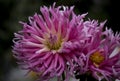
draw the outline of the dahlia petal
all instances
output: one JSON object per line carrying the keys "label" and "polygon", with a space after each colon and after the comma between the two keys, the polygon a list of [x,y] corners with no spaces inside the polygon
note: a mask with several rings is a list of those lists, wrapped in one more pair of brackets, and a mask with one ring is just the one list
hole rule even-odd
{"label": "dahlia petal", "polygon": [[[30,57],[29,60],[32,60],[33,58],[41,56],[42,52],[40,55],[40,53],[36,53]],[[36,52],[37,52],[37,51],[36,50]]]}
{"label": "dahlia petal", "polygon": [[[107,76],[111,75],[110,74],[109,72],[100,70],[96,68],[92,67],[94,70],[102,74],[107,81],[109,81],[109,80]],[[100,78],[101,76],[97,76]],[[100,80],[101,80],[102,79],[100,79]]]}
{"label": "dahlia petal", "polygon": [[[33,26],[36,30],[37,34],[35,34],[39,36],[42,37],[43,33],[43,32],[40,27],[37,23],[37,22],[34,21],[33,24]],[[49,30],[45,24],[45,26],[47,31],[49,31]]]}
{"label": "dahlia petal", "polygon": [[43,74],[44,77],[45,75],[53,70],[54,61],[51,61],[51,63],[49,67]]}
{"label": "dahlia petal", "polygon": [[47,62],[44,63],[45,67],[47,67],[48,68],[53,59],[53,56],[52,55],[48,57],[50,58],[45,60]]}
{"label": "dahlia petal", "polygon": [[39,10],[42,12],[42,16],[43,15],[47,25],[48,25],[49,28],[51,25],[50,20],[50,16],[48,8],[44,6],[44,7]]}
{"label": "dahlia petal", "polygon": [[15,37],[22,38],[23,38],[23,36],[17,33],[14,33]]}
{"label": "dahlia petal", "polygon": [[51,55],[50,53],[46,53],[48,54],[44,54],[44,55],[41,59],[41,60],[45,60],[49,58]]}
{"label": "dahlia petal", "polygon": [[59,55],[57,54],[55,54],[55,58],[54,62],[55,61],[54,65],[55,69],[57,67]]}
{"label": "dahlia petal", "polygon": [[44,49],[41,49],[35,52],[37,54],[44,53],[42,52],[47,52],[49,50],[46,48],[42,48]]}
{"label": "dahlia petal", "polygon": [[60,37],[62,32],[61,31],[61,22],[60,20],[58,25],[58,29],[57,33],[58,31],[58,36]]}
{"label": "dahlia petal", "polygon": [[60,76],[63,72],[63,71],[65,68],[63,59],[62,59],[60,55],[58,61],[59,61],[59,65],[57,69],[56,70],[58,71],[57,75]]}
{"label": "dahlia petal", "polygon": [[56,33],[55,27],[52,21],[50,20],[51,25],[51,29],[53,33]]}
{"label": "dahlia petal", "polygon": [[41,60],[39,60],[33,63],[28,64],[31,66],[29,67],[34,67],[40,64],[41,64]]}
{"label": "dahlia petal", "polygon": [[84,13],[86,14],[82,14],[81,17],[80,15],[81,19],[85,17],[88,13]]}
{"label": "dahlia petal", "polygon": [[120,48],[118,47],[116,47],[110,55],[109,58],[110,58],[114,57],[117,53],[118,54],[119,51],[120,53]]}
{"label": "dahlia petal", "polygon": [[39,27],[44,31],[46,31],[44,23],[45,23],[41,15],[38,16],[36,13],[34,16],[34,18]]}
{"label": "dahlia petal", "polygon": [[39,48],[44,47],[44,45],[31,42],[27,42],[24,44],[35,47],[41,47]]}
{"label": "dahlia petal", "polygon": [[36,35],[32,34],[31,35],[31,36],[42,43],[46,42],[45,41],[44,39]]}
{"label": "dahlia petal", "polygon": [[28,60],[30,60],[36,57],[38,57],[38,54],[35,54],[31,56]]}

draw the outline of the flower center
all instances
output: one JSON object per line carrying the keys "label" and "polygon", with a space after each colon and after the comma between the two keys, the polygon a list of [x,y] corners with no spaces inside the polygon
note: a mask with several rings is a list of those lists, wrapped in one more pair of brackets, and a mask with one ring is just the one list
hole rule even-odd
{"label": "flower center", "polygon": [[90,57],[91,62],[92,61],[95,66],[100,66],[98,65],[104,61],[104,57],[100,52],[97,52],[93,53]]}
{"label": "flower center", "polygon": [[46,41],[45,45],[46,45],[48,49],[53,50],[59,50],[62,44],[62,40],[61,36],[53,35],[55,34],[51,34],[47,37]]}

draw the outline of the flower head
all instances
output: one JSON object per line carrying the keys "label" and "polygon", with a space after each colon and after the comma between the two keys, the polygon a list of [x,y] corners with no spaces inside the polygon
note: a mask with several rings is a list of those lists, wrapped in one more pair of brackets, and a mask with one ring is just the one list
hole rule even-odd
{"label": "flower head", "polygon": [[[120,34],[117,33],[114,35],[111,29],[107,29],[107,27],[105,31],[103,31],[104,23],[106,22],[101,23],[101,24],[96,26],[95,28],[99,29],[93,33],[91,38],[90,39],[86,41],[82,50],[82,52],[80,52],[80,56],[79,60],[80,64],[79,63],[80,67],[79,65],[80,74],[83,74],[88,73],[92,74],[93,77],[100,81],[103,79],[106,79],[107,81],[111,81],[111,79],[116,78],[120,78],[120,49]],[[91,22],[90,20],[89,22]]]}
{"label": "flower head", "polygon": [[77,42],[84,41],[85,37],[84,38],[83,25],[83,19],[82,19],[85,15],[86,14],[76,16],[73,11],[73,7],[68,8],[68,7],[63,6],[55,7],[55,4],[52,4],[54,5],[49,7],[49,8],[45,6],[40,8],[40,10],[42,14],[38,14],[36,13],[33,17],[29,17],[29,23],[19,22],[23,25],[23,29],[17,33],[15,33],[14,43],[13,50],[15,58],[17,58],[21,67],[30,71],[34,71],[35,72],[39,75],[41,80],[49,79],[50,78],[55,76],[57,77],[61,77],[62,74],[65,73],[65,76],[68,77],[68,73],[70,73],[65,69],[69,67],[70,72],[72,72],[73,66],[73,61],[76,56],[74,52],[74,51],[77,47]]}

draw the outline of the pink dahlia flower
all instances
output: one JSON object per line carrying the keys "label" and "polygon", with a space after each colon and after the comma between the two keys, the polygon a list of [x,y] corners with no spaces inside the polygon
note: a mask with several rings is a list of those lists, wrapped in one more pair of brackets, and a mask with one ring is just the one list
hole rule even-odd
{"label": "pink dahlia flower", "polygon": [[78,44],[78,42],[83,42],[85,38],[85,34],[83,28],[83,19],[82,19],[86,14],[76,16],[73,11],[73,7],[67,8],[69,7],[61,6],[55,8],[55,3],[54,5],[49,7],[49,8],[45,6],[40,8],[41,14],[37,14],[37,12],[33,17],[29,17],[29,23],[19,22],[23,25],[23,29],[17,33],[15,33],[15,37],[13,41],[14,43],[13,50],[15,58],[20,62],[18,62],[21,66],[24,69],[35,72],[40,76],[40,81],[47,80],[52,77],[59,77],[61,80],[61,75],[64,73],[66,80],[67,81],[68,81],[69,73],[72,72],[73,68],[73,61],[76,57],[75,50],[77,48]]}
{"label": "pink dahlia flower", "polygon": [[[105,22],[101,23],[100,25],[96,25],[95,29],[96,27],[98,30],[93,33],[91,38],[88,40],[86,42],[80,50],[81,50],[80,53],[78,64],[79,64],[77,67],[78,75],[85,74],[91,75],[92,73],[92,76],[96,79],[100,81],[103,79],[107,79],[105,80],[110,81],[113,79],[120,79],[120,34],[117,33],[115,34],[114,35],[111,29],[107,29],[107,27],[105,31],[103,31],[104,24]],[[93,21],[88,21],[86,22],[90,23]],[[94,21],[93,26],[94,28],[94,23],[97,21]],[[90,25],[91,24],[86,25],[89,27]],[[91,25],[92,27],[92,24]]]}

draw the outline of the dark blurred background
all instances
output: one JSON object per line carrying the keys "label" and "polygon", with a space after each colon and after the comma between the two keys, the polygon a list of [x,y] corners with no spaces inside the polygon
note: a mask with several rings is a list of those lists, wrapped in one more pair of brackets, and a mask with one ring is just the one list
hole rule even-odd
{"label": "dark blurred background", "polygon": [[24,76],[25,72],[17,67],[16,60],[13,58],[12,53],[12,48],[11,46],[13,45],[12,40],[14,36],[13,33],[16,32],[22,28],[20,24],[17,22],[22,21],[28,21],[28,16],[33,16],[35,12],[39,13],[40,12],[39,10],[40,6],[46,5],[47,6],[52,5],[55,1],[57,6],[61,5],[65,5],[70,6],[75,5],[75,9],[74,10],[76,14],[80,14],[88,12],[88,14],[86,18],[87,20],[87,18],[99,20],[99,22],[103,21],[107,19],[107,21],[106,26],[113,29],[115,33],[117,31],[119,32],[120,21],[119,18],[120,4],[118,0],[0,0],[0,81],[28,81],[32,80],[30,78],[29,80],[27,76],[27,80]]}

